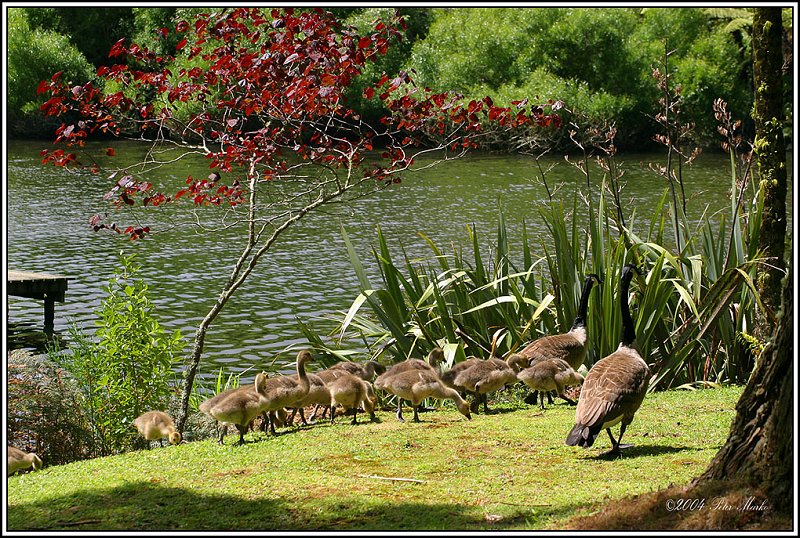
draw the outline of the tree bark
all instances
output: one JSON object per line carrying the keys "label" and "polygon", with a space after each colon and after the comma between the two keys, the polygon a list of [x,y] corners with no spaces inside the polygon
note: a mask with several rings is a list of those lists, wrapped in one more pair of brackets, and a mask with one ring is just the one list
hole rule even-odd
{"label": "tree bark", "polygon": [[793,504],[793,334],[793,286],[790,267],[784,280],[782,312],[772,340],[763,350],[742,396],[737,404],[737,414],[726,442],[703,475],[697,479],[695,483],[707,480],[741,480],[764,491],[769,498],[772,506],[780,511],[791,511]]}
{"label": "tree bark", "polygon": [[[784,270],[784,253],[786,233],[786,151],[783,133],[783,104],[782,69],[783,64],[781,7],[769,8],[754,8],[752,42],[754,58],[753,63],[755,98],[753,115],[756,127],[755,150],[757,155],[760,183],[764,193],[764,207],[759,239],[759,247],[769,259],[770,267],[760,272],[757,285],[764,304],[775,312],[780,304],[781,281]],[[762,319],[760,335],[770,334],[766,320]]]}

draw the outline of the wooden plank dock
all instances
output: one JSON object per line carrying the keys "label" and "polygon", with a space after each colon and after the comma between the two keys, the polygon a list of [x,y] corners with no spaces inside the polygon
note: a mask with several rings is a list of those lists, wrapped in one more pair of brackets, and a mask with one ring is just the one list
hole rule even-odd
{"label": "wooden plank dock", "polygon": [[7,274],[7,294],[15,296],[40,300],[44,300],[44,329],[46,333],[52,334],[54,327],[55,302],[65,302],[65,293],[67,289],[69,277],[64,276],[24,271],[15,271],[9,270]]}

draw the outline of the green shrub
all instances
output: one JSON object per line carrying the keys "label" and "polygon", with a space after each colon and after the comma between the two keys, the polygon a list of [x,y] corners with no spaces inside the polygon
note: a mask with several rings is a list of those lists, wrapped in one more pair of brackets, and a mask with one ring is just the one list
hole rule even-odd
{"label": "green shrub", "polygon": [[133,420],[144,411],[166,409],[175,384],[175,375],[172,368],[184,345],[178,329],[171,335],[166,334],[152,313],[153,306],[148,296],[148,286],[137,275],[140,267],[133,262],[134,256],[121,256],[121,266],[110,280],[106,290],[107,295],[97,313],[95,339],[90,338],[74,323],[70,329],[72,344],[68,353],[59,355],[62,363],[76,378],[86,398],[86,410],[96,446],[96,455],[105,455],[122,452],[138,445],[136,429],[132,427]]}
{"label": "green shrub", "polygon": [[62,72],[62,80],[72,80],[83,82],[93,75],[93,67],[70,41],[68,37],[52,31],[33,29],[27,19],[23,8],[8,8],[7,100],[8,127],[11,134],[27,135],[41,131],[46,119],[39,113],[39,108],[46,100],[45,95],[37,95],[37,87],[42,80],[48,80],[57,72]]}
{"label": "green shrub", "polygon": [[7,355],[7,427],[8,444],[26,451],[32,451],[41,457],[46,465],[63,464],[90,457],[92,450],[90,427],[83,410],[84,399],[76,381],[69,373],[44,356],[36,356],[25,350],[12,350]]}

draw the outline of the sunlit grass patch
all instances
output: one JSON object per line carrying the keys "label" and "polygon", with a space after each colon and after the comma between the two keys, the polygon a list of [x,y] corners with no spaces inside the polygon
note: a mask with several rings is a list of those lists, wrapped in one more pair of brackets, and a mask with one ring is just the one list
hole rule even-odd
{"label": "sunlit grass patch", "polygon": [[379,422],[350,425],[348,419],[281,431],[275,438],[260,432],[247,434],[245,446],[221,445],[209,440],[50,467],[41,471],[8,477],[8,529],[16,530],[456,530],[557,528],[573,516],[594,514],[604,502],[687,482],[702,472],[726,439],[741,387],[649,394],[625,436],[625,442],[634,444],[618,460],[599,457],[611,446],[604,433],[587,451],[563,444],[574,421],[575,408],[559,402],[543,411],[534,406],[524,407],[501,398],[489,402],[494,414],[475,414],[469,422],[451,406],[420,414],[421,423],[398,422],[391,411],[378,411]]}

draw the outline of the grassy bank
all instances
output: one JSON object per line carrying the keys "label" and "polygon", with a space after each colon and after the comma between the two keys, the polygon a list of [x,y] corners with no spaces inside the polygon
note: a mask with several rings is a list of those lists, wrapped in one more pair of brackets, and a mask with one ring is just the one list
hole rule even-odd
{"label": "grassy bank", "polygon": [[[592,515],[607,501],[687,482],[702,472],[726,439],[741,387],[649,394],[623,441],[632,445],[620,460],[598,457],[611,446],[605,433],[588,451],[564,445],[564,438],[574,422],[574,408],[560,402],[544,411],[497,402],[495,415],[475,415],[469,422],[451,407],[421,415],[422,423],[399,422],[390,411],[377,413],[380,423],[349,425],[349,417],[338,417],[335,425],[322,424],[296,430],[285,430],[273,439],[259,432],[245,436],[251,443],[241,447],[231,445],[237,436],[231,433],[222,447],[210,440],[51,467],[8,478],[8,531],[78,530],[448,530],[525,530],[562,528],[572,517]],[[414,479],[410,481],[388,480],[376,477]]]}

